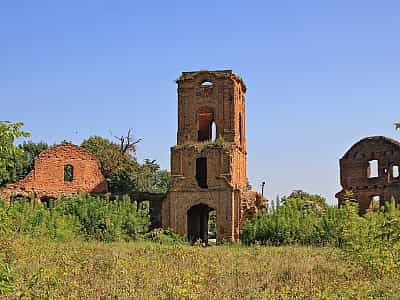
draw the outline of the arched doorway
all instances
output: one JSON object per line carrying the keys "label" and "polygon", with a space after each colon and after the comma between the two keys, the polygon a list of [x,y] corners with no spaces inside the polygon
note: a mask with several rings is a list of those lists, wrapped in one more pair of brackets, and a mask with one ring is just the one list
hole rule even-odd
{"label": "arched doorway", "polygon": [[[188,211],[187,214],[187,235],[188,239],[192,244],[199,240],[203,243],[208,244],[209,234],[209,224],[210,214],[214,209],[204,204],[193,205]],[[215,217],[214,220],[215,223]]]}

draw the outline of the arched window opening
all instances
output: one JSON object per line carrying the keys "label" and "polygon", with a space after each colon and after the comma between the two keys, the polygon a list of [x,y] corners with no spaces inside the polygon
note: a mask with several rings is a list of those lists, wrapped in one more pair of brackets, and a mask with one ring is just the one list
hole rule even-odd
{"label": "arched window opening", "polygon": [[392,168],[392,174],[393,178],[399,178],[400,172],[399,167],[398,165],[394,165]]}
{"label": "arched window opening", "polygon": [[239,138],[241,146],[243,142],[243,130],[242,115],[243,114],[239,113]]}
{"label": "arched window opening", "polygon": [[74,175],[73,166],[68,164],[64,166],[64,181],[67,182],[72,182],[74,177]]}
{"label": "arched window opening", "polygon": [[197,114],[198,122],[198,141],[208,141],[212,139],[212,124],[214,121],[214,113],[212,109],[205,107],[204,108],[200,108]]}
{"label": "arched window opening", "polygon": [[201,157],[203,158],[197,158],[196,161],[196,179],[199,187],[202,188],[208,188],[207,183],[207,158]]}
{"label": "arched window opening", "polygon": [[204,81],[201,83],[201,87],[206,88],[214,87],[213,86],[214,84],[210,81],[206,81],[208,80]]}
{"label": "arched window opening", "polygon": [[212,121],[211,126],[211,141],[214,142],[216,141],[217,133],[217,129],[215,121]]}
{"label": "arched window opening", "polygon": [[378,160],[370,160],[367,174],[368,172],[368,178],[374,178],[379,177],[378,166]]}

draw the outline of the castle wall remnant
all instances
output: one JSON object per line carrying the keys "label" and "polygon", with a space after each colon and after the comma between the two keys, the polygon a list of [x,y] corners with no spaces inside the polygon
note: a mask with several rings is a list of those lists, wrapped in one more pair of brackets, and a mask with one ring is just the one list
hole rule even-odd
{"label": "castle wall remnant", "polygon": [[21,196],[37,198],[43,200],[54,199],[62,195],[70,195],[87,192],[102,193],[107,193],[107,185],[105,179],[102,174],[97,160],[90,152],[85,149],[69,143],[65,143],[53,147],[41,152],[35,160],[33,169],[24,179],[16,183],[8,184],[0,190],[0,198],[10,202],[11,196]]}
{"label": "castle wall remnant", "polygon": [[363,214],[377,205],[383,205],[386,201],[390,201],[394,197],[398,205],[400,202],[400,179],[399,175],[400,157],[400,142],[383,136],[366,137],[353,145],[340,160],[340,179],[343,190],[336,194],[340,206],[345,200],[345,191],[351,191],[354,199],[358,202],[360,213]]}
{"label": "castle wall remnant", "polygon": [[227,240],[239,241],[239,226],[247,218],[252,216],[266,205],[266,200],[258,193],[247,191],[246,156],[245,95],[246,87],[242,79],[229,70],[216,71],[183,72],[177,81],[178,87],[178,121],[177,144],[171,148],[171,188],[166,198],[162,203],[162,225],[172,229],[194,241],[199,239],[208,242],[208,216],[211,211],[216,210],[216,219],[217,241],[221,242]]}

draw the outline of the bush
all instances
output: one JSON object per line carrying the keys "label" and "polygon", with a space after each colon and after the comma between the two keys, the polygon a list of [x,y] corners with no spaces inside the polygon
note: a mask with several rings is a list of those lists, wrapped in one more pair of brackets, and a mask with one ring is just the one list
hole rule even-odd
{"label": "bush", "polygon": [[257,217],[245,223],[241,230],[241,240],[246,244],[261,244],[278,246],[282,245],[297,244],[317,246],[333,246],[341,248],[348,257],[379,275],[391,272],[400,269],[400,211],[393,202],[388,203],[377,211],[370,213],[363,217],[358,216],[358,207],[354,203],[348,202],[340,208],[332,207],[326,207],[323,211],[305,206],[303,202],[298,199],[287,199],[284,205],[278,207],[271,213],[264,211]]}
{"label": "bush", "polygon": [[150,241],[155,242],[161,244],[172,244],[183,243],[183,244],[187,243],[186,239],[183,237],[173,232],[172,230],[168,229],[155,229],[144,235],[144,238]]}
{"label": "bush", "polygon": [[78,219],[81,226],[81,232],[86,238],[110,242],[120,240],[131,240],[136,239],[138,235],[143,234],[148,231],[149,223],[149,217],[146,209],[138,209],[136,203],[132,203],[128,197],[112,201],[98,197],[83,195],[78,197],[63,198],[61,201],[57,201],[54,209],[61,214],[74,216]]}
{"label": "bush", "polygon": [[73,216],[69,216],[63,215],[54,210],[47,209],[43,204],[37,203],[31,203],[26,200],[12,202],[9,206],[3,202],[0,207],[0,217],[1,227],[0,233],[9,235],[10,234],[19,234],[28,235],[33,238],[42,237],[46,237],[51,239],[60,240],[72,239],[78,235],[80,231],[80,225],[77,219]]}
{"label": "bush", "polygon": [[387,203],[377,211],[368,214],[363,218],[359,218],[358,222],[351,222],[346,230],[344,230],[344,239],[346,242],[344,249],[346,253],[371,271],[380,276],[400,269],[400,210],[395,205],[395,201]]}
{"label": "bush", "polygon": [[65,240],[79,237],[102,241],[132,240],[148,231],[149,221],[149,217],[145,208],[138,209],[135,202],[133,203],[127,198],[111,201],[99,197],[95,197],[87,195],[78,195],[80,196],[68,197],[56,200],[49,208],[40,203],[32,203],[28,201],[16,201],[7,206],[3,201],[0,207],[0,234],[21,234],[33,237],[45,237],[56,240]]}

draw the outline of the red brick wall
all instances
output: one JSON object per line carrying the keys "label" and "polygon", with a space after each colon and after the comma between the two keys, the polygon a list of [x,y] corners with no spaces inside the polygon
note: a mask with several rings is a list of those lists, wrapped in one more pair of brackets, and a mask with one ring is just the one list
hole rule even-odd
{"label": "red brick wall", "polygon": [[[34,167],[32,171],[28,174],[26,178],[15,184],[6,185],[0,192],[0,197],[7,198],[12,194],[28,196],[36,195],[38,197],[57,197],[62,194],[67,195],[85,192],[94,192],[103,193],[107,192],[107,187],[105,179],[101,173],[97,160],[91,153],[84,149],[72,144],[65,143],[51,148],[42,152],[35,160]],[[73,168],[73,181],[64,181],[64,165],[71,165]]]}
{"label": "red brick wall", "polygon": [[[354,199],[359,203],[360,213],[364,213],[371,208],[372,203],[371,201],[373,196],[379,196],[381,204],[390,200],[393,196],[400,204],[400,178],[393,178],[392,170],[394,165],[400,166],[400,143],[395,140],[381,136],[376,136],[363,139],[352,146],[340,160],[340,173],[342,189],[336,196],[341,205],[344,201],[345,191],[353,191]],[[378,160],[378,177],[369,178],[369,160]]]}

